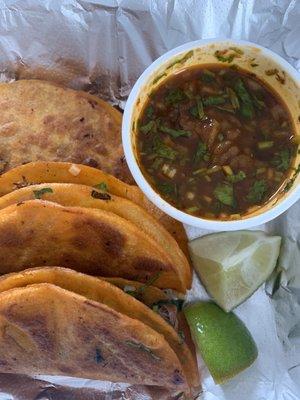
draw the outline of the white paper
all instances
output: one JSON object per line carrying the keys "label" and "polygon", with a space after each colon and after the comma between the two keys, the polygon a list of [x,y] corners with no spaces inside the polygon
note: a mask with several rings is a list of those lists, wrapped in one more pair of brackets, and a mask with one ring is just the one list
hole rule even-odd
{"label": "white paper", "polygon": [[[60,81],[71,87],[89,90],[112,103],[123,106],[133,84],[146,67],[157,57],[174,47],[192,40],[217,37],[250,40],[273,50],[285,58],[300,72],[300,0],[68,0],[1,0],[0,5],[0,71],[9,79],[21,77],[45,77]],[[236,313],[245,323],[253,335],[258,346],[259,356],[254,365],[225,385],[216,386],[205,368],[203,374],[203,400],[300,400],[300,207],[299,202],[286,213],[267,225],[259,228],[283,237],[284,242],[280,265],[283,269],[281,286],[272,299],[267,295],[263,286],[249,299],[236,309]],[[79,381],[51,378],[55,383],[102,388],[96,381]],[[190,297],[206,298],[205,291],[196,279]],[[190,239],[209,232],[188,228]],[[0,399],[9,399],[8,394],[0,394]]]}

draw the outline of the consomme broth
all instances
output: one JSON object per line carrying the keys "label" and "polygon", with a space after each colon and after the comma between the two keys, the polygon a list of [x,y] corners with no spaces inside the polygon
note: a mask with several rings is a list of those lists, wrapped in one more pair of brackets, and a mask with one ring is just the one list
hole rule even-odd
{"label": "consomme broth", "polygon": [[230,219],[250,212],[265,203],[279,191],[284,189],[297,147],[294,141],[295,135],[290,114],[285,104],[271,88],[267,86],[254,75],[239,69],[214,65],[207,65],[188,68],[168,78],[152,93],[139,118],[136,137],[138,161],[144,175],[153,188],[168,202],[177,208],[193,215],[213,219]]}

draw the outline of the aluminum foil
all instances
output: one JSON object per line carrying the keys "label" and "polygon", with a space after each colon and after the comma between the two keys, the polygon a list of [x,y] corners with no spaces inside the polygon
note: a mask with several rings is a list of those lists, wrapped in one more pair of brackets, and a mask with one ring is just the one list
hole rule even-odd
{"label": "aluminum foil", "polygon": [[[191,40],[222,37],[250,40],[271,49],[281,55],[300,71],[300,0],[70,0],[0,0],[0,80],[31,78],[53,80],[74,88],[86,90],[96,94],[115,105],[123,107],[131,88],[138,77],[151,62],[166,51]],[[283,236],[283,248],[278,267],[267,284],[263,286],[248,300],[236,309],[236,313],[245,323],[253,335],[259,350],[259,357],[253,366],[223,386],[215,385],[199,356],[199,364],[203,377],[203,392],[198,399],[210,400],[300,400],[300,203],[269,224],[257,228]],[[139,400],[166,399],[166,393],[133,386],[62,377],[30,377],[0,374],[0,400],[44,400],[49,399],[70,400],[134,399]],[[196,277],[188,299],[204,299],[208,296]],[[186,227],[191,239],[208,232]]]}

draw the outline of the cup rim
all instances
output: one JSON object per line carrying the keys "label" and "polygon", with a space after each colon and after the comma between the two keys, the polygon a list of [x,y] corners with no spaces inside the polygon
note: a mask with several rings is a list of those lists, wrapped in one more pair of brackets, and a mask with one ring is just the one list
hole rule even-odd
{"label": "cup rim", "polygon": [[194,216],[176,208],[162,198],[151,186],[143,175],[136,159],[131,138],[132,113],[135,102],[141,88],[146,82],[151,74],[161,65],[180,53],[211,44],[225,43],[229,45],[240,46],[248,46],[260,49],[263,55],[273,60],[277,63],[300,85],[300,75],[297,70],[279,55],[264,47],[248,41],[222,38],[215,38],[192,41],[179,46],[167,52],[150,64],[137,80],[131,91],[125,106],[122,125],[122,139],[125,156],[128,166],[137,184],[149,200],[164,212],[175,219],[180,221],[185,224],[204,229],[223,231],[246,229],[269,222],[284,212],[294,204],[300,197],[300,186],[299,184],[280,202],[258,215],[248,217],[244,219],[228,220],[224,221],[218,220],[212,220]]}

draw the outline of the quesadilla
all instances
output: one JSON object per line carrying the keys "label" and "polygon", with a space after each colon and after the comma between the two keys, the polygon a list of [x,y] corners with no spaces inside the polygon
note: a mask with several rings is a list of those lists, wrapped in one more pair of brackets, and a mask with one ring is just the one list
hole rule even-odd
{"label": "quesadilla", "polygon": [[181,365],[175,353],[162,335],[140,321],[116,311],[106,305],[48,283],[43,283],[4,291],[0,295],[0,372],[51,375],[62,375],[119,382],[160,386],[185,392],[188,387]]}
{"label": "quesadilla", "polygon": [[54,202],[64,206],[80,207],[100,209],[114,213],[131,222],[147,234],[163,248],[167,251],[172,259],[172,262],[185,272],[188,281],[191,281],[191,271],[188,261],[175,240],[151,215],[142,208],[131,201],[121,197],[113,195],[85,185],[57,183],[46,183],[48,184],[32,185],[16,190],[4,196],[0,197],[0,210],[10,205],[38,198],[45,200]]}
{"label": "quesadilla", "polygon": [[188,285],[186,271],[174,265],[167,251],[162,248],[150,237],[130,222],[112,213],[98,209],[91,209],[79,207],[64,207],[54,203],[41,200],[32,200],[12,205],[0,210],[0,274],[19,271],[27,267],[31,267],[43,265],[58,265],[66,267],[70,266],[79,271],[94,275],[115,276],[145,282],[153,276],[157,276],[154,285],[163,288],[170,288],[185,293]]}
{"label": "quesadilla", "polygon": [[1,108],[0,121],[0,173],[26,162],[42,160],[53,161],[67,161],[90,165],[101,169],[125,181],[132,183],[134,182],[125,162],[121,140],[121,122],[122,114],[110,105],[97,97],[85,92],[62,87],[56,84],[39,80],[20,80],[12,83],[0,83],[0,104]]}
{"label": "quesadilla", "polygon": [[[19,273],[14,273],[6,275],[0,278],[0,293],[18,287],[23,287],[34,284],[48,283],[83,296],[89,299],[106,305],[116,311],[142,322],[162,335],[176,354],[181,363],[186,377],[191,387],[195,387],[199,386],[199,379],[196,362],[183,337],[167,322],[158,314],[138,300],[112,284],[101,279],[82,274],[69,269],[57,267],[43,267],[39,268],[28,269]],[[152,288],[160,292],[161,296],[157,302],[166,301],[162,299],[163,292],[156,288]],[[137,283],[133,283],[137,287]]]}
{"label": "quesadilla", "polygon": [[4,174],[0,175],[0,197],[12,191],[32,184],[49,183],[72,183],[105,188],[107,192],[130,200],[144,208],[156,219],[162,224],[165,228],[176,240],[182,250],[189,260],[189,253],[187,245],[188,240],[183,225],[177,221],[165,214],[148,200],[137,186],[129,185],[100,170],[83,165],[79,165],[63,162],[34,162],[23,165],[21,165],[9,171]]}

